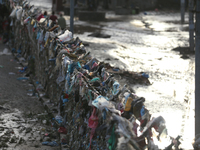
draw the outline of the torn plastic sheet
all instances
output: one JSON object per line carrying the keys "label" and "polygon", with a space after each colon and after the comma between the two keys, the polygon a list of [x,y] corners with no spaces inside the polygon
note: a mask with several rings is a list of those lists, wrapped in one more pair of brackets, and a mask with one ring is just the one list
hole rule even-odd
{"label": "torn plastic sheet", "polygon": [[92,100],[92,105],[93,105],[102,111],[105,107],[106,108],[111,111],[111,112],[116,113],[120,115],[121,115],[121,112],[119,110],[115,109],[115,106],[105,98],[104,97],[100,95],[101,96],[98,96],[93,102]]}

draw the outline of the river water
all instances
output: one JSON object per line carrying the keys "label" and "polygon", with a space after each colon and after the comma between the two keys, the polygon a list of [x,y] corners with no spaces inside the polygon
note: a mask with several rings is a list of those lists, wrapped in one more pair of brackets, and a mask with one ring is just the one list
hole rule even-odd
{"label": "river water", "polygon": [[[172,50],[177,47],[189,47],[188,14],[185,15],[186,24],[180,24],[180,16],[179,12],[168,11],[166,12],[155,11],[142,13],[142,12],[138,15],[134,15],[124,16],[116,15],[112,12],[107,12],[106,15],[107,21],[103,22],[89,22],[79,21],[76,17],[74,22],[75,30],[74,38],[78,36],[81,40],[89,43],[91,45],[86,49],[95,57],[101,61],[109,62],[111,65],[128,70],[138,72],[145,72],[149,74],[152,85],[148,86],[138,85],[130,85],[135,90],[137,95],[145,97],[146,99],[145,105],[153,116],[157,116],[161,115],[165,118],[168,131],[168,134],[173,137],[180,135],[182,136],[182,143],[181,147],[184,149],[192,149],[192,143],[194,136],[194,86],[195,64],[194,56],[190,55],[188,59],[182,59],[180,53]],[[94,31],[99,31],[99,32],[111,35],[111,38],[106,39],[90,37],[87,36]],[[30,2],[37,6],[46,7],[47,11],[51,9],[51,1],[47,0],[42,2],[34,0]],[[66,16],[68,26],[70,25],[69,16]],[[159,146],[162,148],[170,141],[165,141],[166,143]],[[109,60],[105,58],[110,58]]]}

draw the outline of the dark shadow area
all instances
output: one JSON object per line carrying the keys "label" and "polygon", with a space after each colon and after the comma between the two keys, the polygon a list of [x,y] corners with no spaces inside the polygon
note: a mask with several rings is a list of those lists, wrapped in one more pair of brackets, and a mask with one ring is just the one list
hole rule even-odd
{"label": "dark shadow area", "polygon": [[179,47],[172,49],[172,51],[176,51],[180,53],[181,57],[180,55],[180,58],[185,59],[189,59],[190,57],[188,56],[194,56],[195,55],[195,51],[191,51],[190,48],[191,47]]}

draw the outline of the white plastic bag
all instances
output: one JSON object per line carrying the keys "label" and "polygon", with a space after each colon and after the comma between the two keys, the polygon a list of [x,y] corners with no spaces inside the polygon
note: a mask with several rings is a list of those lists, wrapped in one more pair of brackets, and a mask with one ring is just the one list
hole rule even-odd
{"label": "white plastic bag", "polygon": [[45,34],[44,42],[45,40],[46,42],[49,37],[50,33],[47,31]]}
{"label": "white plastic bag", "polygon": [[31,13],[33,13],[35,8],[34,9],[34,5],[29,11]]}
{"label": "white plastic bag", "polygon": [[121,115],[121,112],[115,108],[115,106],[105,98],[104,97],[100,95],[101,96],[98,96],[93,102],[92,100],[92,105],[101,110],[104,110],[102,109],[106,108],[111,111],[111,112],[116,113],[120,115]]}
{"label": "white plastic bag", "polygon": [[72,32],[71,32],[68,30],[66,30],[65,33],[57,37],[63,42],[66,42],[71,40],[73,37],[72,36]]}
{"label": "white plastic bag", "polygon": [[43,39],[43,30],[41,30],[40,36],[38,40],[39,43],[42,43]]}
{"label": "white plastic bag", "polygon": [[65,78],[64,70],[60,69],[59,74],[57,80],[56,79],[57,84],[59,84],[66,79]]}
{"label": "white plastic bag", "polygon": [[46,18],[41,18],[39,21],[39,23],[43,23],[44,22]]}
{"label": "white plastic bag", "polygon": [[13,20],[12,18],[10,25],[11,26],[13,26]]}
{"label": "white plastic bag", "polygon": [[24,9],[20,8],[16,11],[16,16],[18,20],[20,20],[22,15],[22,10]]}
{"label": "white plastic bag", "polygon": [[49,33],[49,35],[51,38],[55,38],[55,34],[53,32],[53,31]]}
{"label": "white plastic bag", "polygon": [[11,13],[10,16],[10,17],[14,18],[17,10],[17,8],[14,8]]}
{"label": "white plastic bag", "polygon": [[25,14],[25,10],[22,10],[22,16],[23,18]]}

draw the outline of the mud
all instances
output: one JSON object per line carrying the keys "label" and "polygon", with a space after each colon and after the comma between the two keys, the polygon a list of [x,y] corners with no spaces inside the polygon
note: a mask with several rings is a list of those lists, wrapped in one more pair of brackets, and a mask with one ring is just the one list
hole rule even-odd
{"label": "mud", "polygon": [[[49,121],[45,124],[41,121],[46,120],[50,120],[48,115],[41,115],[46,112],[42,104],[38,99],[37,95],[33,96],[26,95],[28,92],[33,91],[34,88],[30,80],[17,80],[17,78],[25,76],[25,74],[18,72],[22,67],[16,59],[11,55],[0,55],[0,65],[2,66],[0,69],[0,142],[0,149],[16,150],[20,150],[31,149],[31,150],[38,149],[57,149],[57,147],[51,147],[42,145],[42,143],[45,139],[45,133],[52,133],[53,131],[50,126],[50,122]],[[0,51],[2,52],[8,46],[0,44]],[[13,72],[13,74],[9,74],[9,72]]]}

